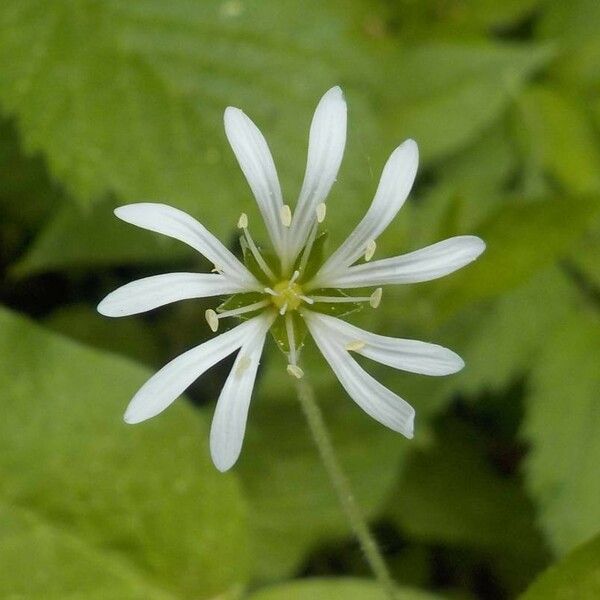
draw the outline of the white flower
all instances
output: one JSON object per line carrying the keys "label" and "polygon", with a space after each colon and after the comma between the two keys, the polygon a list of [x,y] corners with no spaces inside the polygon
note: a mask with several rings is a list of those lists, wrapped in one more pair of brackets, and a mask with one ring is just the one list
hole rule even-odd
{"label": "white flower", "polygon": [[[315,271],[310,255],[316,244],[320,223],[325,219],[325,200],[336,178],[346,141],[346,106],[341,89],[335,86],[325,94],[317,106],[310,129],[307,168],[294,213],[284,201],[272,156],[261,132],[241,110],[229,106],[224,117],[226,135],[258,203],[276,255],[276,264],[263,256],[249,233],[247,216],[243,213],[239,220],[247,267],[195,219],[179,210],[162,204],[142,203],[119,207],[114,214],[128,223],[178,239],[196,249],[215,265],[215,274],[173,273],[154,276],[131,282],[108,295],[97,307],[106,316],[124,316],[139,313],[182,299],[252,293],[205,314],[209,325],[215,333],[222,319],[243,314],[248,320],[173,359],[145,383],[130,402],[124,417],[127,423],[137,423],[154,416],[169,406],[191,383],[219,361],[237,351],[237,357],[219,397],[211,426],[210,443],[212,458],[218,470],[225,471],[235,463],[241,451],[251,395],[266,336],[272,326],[285,333],[280,345],[287,355],[289,374],[299,378],[304,374],[298,364],[300,330],[306,327],[349,396],[374,419],[409,438],[413,436],[414,408],[369,375],[352,357],[353,352],[397,369],[430,375],[446,375],[460,370],[465,364],[454,352],[434,344],[372,334],[326,313],[347,303],[367,303],[376,308],[381,299],[382,285],[427,281],[449,274],[476,259],[486,247],[481,239],[473,236],[453,237],[405,255],[372,261],[377,239],[401,208],[413,184],[418,164],[418,150],[415,141],[407,140],[392,153],[383,171],[375,197],[367,213],[345,242]],[[348,296],[339,289],[375,287],[375,291],[362,296]],[[244,306],[238,305],[241,298],[251,300]]]}

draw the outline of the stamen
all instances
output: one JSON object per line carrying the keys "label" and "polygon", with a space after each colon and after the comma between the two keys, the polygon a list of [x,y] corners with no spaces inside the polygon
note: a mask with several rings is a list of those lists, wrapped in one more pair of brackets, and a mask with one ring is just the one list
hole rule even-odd
{"label": "stamen", "polygon": [[271,281],[275,281],[275,276],[260,253],[253,239],[252,238],[248,229],[248,219],[246,214],[242,213],[238,222],[238,226],[243,225],[242,227],[245,239],[252,254],[260,268]]}
{"label": "stamen", "polygon": [[237,226],[240,229],[246,229],[248,226],[248,217],[246,213],[241,213],[241,214],[238,221]]}
{"label": "stamen", "polygon": [[318,229],[318,223],[314,223],[304,248],[299,265],[298,269],[301,273],[304,271],[308,261],[316,236]]}
{"label": "stamen", "polygon": [[239,376],[245,371],[246,371],[251,364],[251,362],[250,358],[246,356],[242,356],[239,361],[238,365],[235,372],[236,375]]}
{"label": "stamen", "polygon": [[308,304],[312,305],[313,303],[314,305],[314,300],[311,298],[307,296],[303,295],[299,295],[299,298]]}
{"label": "stamen", "polygon": [[279,311],[280,315],[282,315],[282,316],[286,313],[288,306],[288,302],[286,301]]}
{"label": "stamen", "polygon": [[326,210],[327,208],[325,203],[321,203],[317,205],[316,210],[317,222],[321,224],[324,220],[326,216]]}
{"label": "stamen", "polygon": [[251,304],[230,310],[218,312],[212,309],[207,309],[205,312],[206,321],[213,332],[217,332],[219,325],[219,321],[220,319],[252,312],[269,305],[271,301],[267,300],[262,300]]}
{"label": "stamen", "polygon": [[207,309],[205,312],[205,317],[208,324],[210,328],[213,332],[217,332],[219,324],[219,320],[216,312],[212,309]]}
{"label": "stamen", "polygon": [[373,308],[377,308],[379,305],[381,301],[382,297],[382,288],[377,288],[372,294],[369,300],[370,306]]}
{"label": "stamen", "polygon": [[366,345],[366,343],[362,341],[358,340],[357,340],[350,342],[345,345],[345,349],[349,351],[359,351],[363,349]]}
{"label": "stamen", "polygon": [[364,297],[340,296],[312,296],[313,301],[317,303],[346,303],[350,302],[354,303],[361,302],[371,302],[372,296]]}
{"label": "stamen", "polygon": [[297,379],[301,379],[304,375],[304,371],[297,365],[288,364],[287,366],[287,370],[288,374],[297,378]]}
{"label": "stamen", "polygon": [[364,258],[366,262],[370,261],[374,254],[376,250],[376,244],[375,240],[371,240],[368,244],[366,248]]}
{"label": "stamen", "polygon": [[291,225],[292,219],[292,214],[289,205],[286,204],[281,207],[280,212],[280,217],[282,222],[285,227],[289,227]]}
{"label": "stamen", "polygon": [[252,312],[261,308],[268,306],[271,302],[268,300],[262,300],[257,302],[244,306],[238,308],[220,312],[215,314],[218,319],[244,314],[248,312]]}
{"label": "stamen", "polygon": [[299,270],[295,270],[293,274],[291,280],[290,278],[288,287],[292,285],[298,278],[300,274],[300,272]]}
{"label": "stamen", "polygon": [[264,290],[264,292],[272,296],[278,296],[279,294],[269,287],[265,287]]}
{"label": "stamen", "polygon": [[293,323],[293,319],[290,313],[288,313],[285,318],[286,333],[288,338],[288,343],[290,350],[289,356],[290,364],[287,365],[287,373],[299,379],[303,377],[304,373],[302,369],[297,364],[297,353],[294,329]]}

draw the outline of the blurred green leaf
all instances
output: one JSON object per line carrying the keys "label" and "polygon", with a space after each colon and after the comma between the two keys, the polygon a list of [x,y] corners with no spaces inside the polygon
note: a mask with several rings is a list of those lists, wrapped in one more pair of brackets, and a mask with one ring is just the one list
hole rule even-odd
{"label": "blurred green leaf", "polygon": [[591,225],[600,210],[600,197],[595,196],[558,197],[546,200],[508,203],[479,228],[478,234],[487,244],[486,252],[475,262],[459,273],[436,284],[434,288],[442,307],[442,314],[450,314],[470,303],[502,294],[524,282],[538,271],[570,253],[571,248]]}
{"label": "blurred green leaf", "polygon": [[[276,586],[255,592],[247,600],[385,600],[388,596],[376,582],[350,578],[346,579],[317,579],[300,581]],[[440,600],[440,596],[416,590],[398,588],[397,600]]]}
{"label": "blurred green leaf", "polygon": [[[469,336],[460,349],[460,353],[466,363],[465,369],[449,385],[468,394],[474,394],[484,390],[503,390],[513,380],[526,374],[536,363],[540,352],[545,348],[548,336],[567,318],[579,309],[580,303],[578,293],[566,275],[557,268],[553,267],[539,273],[519,287],[503,295],[487,307],[475,325],[470,328]],[[464,320],[469,322],[469,315],[465,315]]]}
{"label": "blurred green leaf", "polygon": [[[346,521],[296,400],[293,385],[289,382],[282,382],[275,396],[267,397],[259,387],[249,421],[245,446],[239,469],[251,507],[251,521],[254,531],[253,541],[259,577],[271,579],[291,573],[308,550],[335,537],[350,534]],[[332,434],[334,446],[361,507],[368,518],[373,517],[381,506],[395,479],[407,442],[398,434],[386,429],[363,412],[339,388],[319,386],[318,400],[324,410],[327,424]],[[305,368],[308,377],[317,381],[313,372]],[[283,360],[278,360],[278,368],[285,372]]]}
{"label": "blurred green leaf", "polygon": [[478,548],[488,552],[499,552],[510,555],[518,552],[518,560],[527,562],[530,568],[539,566],[544,555],[541,537],[533,527],[533,508],[516,481],[495,471],[486,456],[485,445],[477,439],[475,431],[457,421],[450,421],[439,428],[432,444],[411,454],[395,493],[390,497],[388,513],[404,533],[415,539],[429,543]]}
{"label": "blurred green leaf", "polygon": [[164,236],[154,235],[122,222],[114,216],[113,209],[118,203],[113,200],[96,203],[85,214],[65,203],[56,210],[40,233],[34,240],[24,255],[12,268],[12,274],[21,277],[34,275],[40,272],[51,271],[58,271],[70,268],[103,267],[118,264],[171,264],[180,260],[197,261],[199,266],[207,267],[208,263],[190,248],[181,243],[176,243]]}
{"label": "blurred green leaf", "polygon": [[174,596],[152,585],[147,579],[108,548],[103,550],[88,544],[82,539],[69,534],[58,524],[51,524],[21,509],[0,505],[0,594],[2,598],[30,600],[176,600]]}
{"label": "blurred green leaf", "polygon": [[600,595],[600,537],[596,537],[591,541],[579,546],[565,558],[542,574],[524,594],[520,596],[520,600],[596,600]]}
{"label": "blurred green leaf", "polygon": [[[312,1],[312,19],[306,19],[306,7],[295,2],[274,0],[251,4],[216,1],[197,3],[180,0],[166,4],[148,0],[125,4],[116,0],[100,3],[86,1],[73,6],[69,0],[48,3],[41,0],[6,0],[0,9],[0,103],[6,112],[16,117],[28,151],[44,151],[51,169],[86,207],[109,191],[115,192],[121,201],[163,200],[196,214],[219,235],[232,230],[250,193],[227,145],[222,124],[224,108],[229,104],[243,107],[266,131],[285,183],[294,182],[298,191],[304,169],[307,127],[319,97],[334,84],[346,82],[347,93],[367,70],[358,66],[366,61],[356,50],[360,40],[353,29],[352,10]],[[374,129],[360,91],[352,103],[354,129],[365,141]],[[368,172],[349,171],[347,192],[355,196],[356,181],[367,181]]]}
{"label": "blurred green leaf", "polygon": [[125,319],[108,319],[99,314],[95,309],[83,304],[77,304],[61,307],[52,312],[44,321],[44,325],[50,329],[91,346],[124,355],[148,365],[156,364],[161,356],[157,340],[149,327],[139,318],[132,317]]}
{"label": "blurred green leaf", "polygon": [[600,39],[597,34],[600,27],[600,4],[595,0],[573,0],[569,2],[564,2],[560,0],[550,0],[544,3],[545,10],[541,12],[537,28],[540,37],[553,40],[561,50],[551,70],[552,74],[558,78],[565,89],[597,87],[600,82]]}
{"label": "blurred green leaf", "polygon": [[600,323],[593,315],[581,312],[564,322],[556,333],[546,338],[544,351],[533,374],[528,397],[523,434],[532,446],[526,465],[528,487],[539,508],[539,520],[555,551],[561,555],[600,531],[600,480],[597,475],[600,458],[600,439],[597,433],[600,426],[596,400],[600,389],[600,370],[597,365],[600,354]]}
{"label": "blurred green leaf", "polygon": [[130,362],[97,350],[93,350],[49,332],[10,311],[0,311],[0,384],[2,391],[0,429],[0,500],[16,507],[25,508],[46,523],[53,525],[97,549],[129,562],[147,578],[187,597],[207,598],[245,581],[248,570],[245,510],[235,476],[223,476],[214,469],[207,452],[207,431],[202,419],[181,400],[158,419],[136,427],[127,427],[120,418],[127,401],[150,373]]}
{"label": "blurred green leaf", "polygon": [[577,193],[596,191],[600,188],[600,149],[591,120],[583,108],[560,91],[549,87],[537,86],[526,91],[518,98],[518,120],[516,127],[525,152],[525,164],[527,169],[541,171],[556,179],[565,189]]}
{"label": "blurred green leaf", "polygon": [[410,137],[419,142],[421,158],[424,163],[440,159],[466,147],[503,115],[505,110],[532,74],[549,62],[552,53],[548,46],[524,46],[476,43],[472,44],[437,43],[406,49],[398,54],[392,69],[387,74],[387,105],[383,116],[389,134],[399,139]]}

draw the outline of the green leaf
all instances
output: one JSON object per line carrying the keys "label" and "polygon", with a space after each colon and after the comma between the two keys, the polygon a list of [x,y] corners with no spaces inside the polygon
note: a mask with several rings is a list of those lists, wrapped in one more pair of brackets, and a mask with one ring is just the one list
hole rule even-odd
{"label": "green leaf", "polygon": [[513,557],[517,553],[519,561],[526,561],[531,568],[539,567],[544,548],[541,538],[533,525],[533,508],[516,481],[500,475],[486,458],[486,447],[477,437],[476,431],[457,421],[450,420],[440,427],[432,444],[413,453],[409,458],[396,492],[390,498],[389,513],[405,534],[427,543],[476,548],[489,552],[499,552]]}
{"label": "green leaf", "polygon": [[[240,106],[265,130],[285,189],[294,197],[299,191],[306,160],[306,137],[312,113],[321,95],[334,84],[343,83],[353,111],[351,130],[361,143],[378,151],[376,127],[365,99],[364,57],[356,50],[363,40],[354,33],[354,10],[311,1],[312,19],[306,19],[306,7],[290,0],[242,4],[212,0],[200,3],[178,0],[167,4],[144,0],[133,3],[82,1],[73,9],[71,0],[6,0],[0,8],[0,106],[17,119],[27,150],[45,153],[51,172],[63,182],[86,209],[112,191],[121,203],[146,200],[163,201],[189,211],[219,236],[232,232],[241,211],[249,213],[251,225],[261,222],[247,185],[228,146],[223,129],[223,111],[227,105]],[[124,236],[116,248],[111,245],[113,225],[104,234],[108,213],[97,219],[71,206],[69,215],[61,215],[63,237],[45,243],[55,251],[45,261],[53,266],[70,260],[89,261],[95,256],[105,263],[125,262],[135,255]],[[347,202],[344,211],[354,219],[360,214],[363,187],[370,182],[362,153],[346,160],[339,188]],[[78,257],[70,243],[71,236],[85,236],[106,237],[106,241]],[[155,256],[161,252],[147,233],[146,252]],[[35,264],[40,270],[45,256],[38,249]],[[68,257],[60,252],[60,242],[67,242]],[[72,221],[66,236],[64,220]]]}
{"label": "green leaf", "polygon": [[569,254],[571,249],[589,227],[600,210],[600,198],[596,196],[577,196],[573,197],[558,197],[547,200],[508,203],[482,225],[477,233],[487,244],[486,250],[480,258],[461,272],[434,284],[434,290],[438,297],[438,302],[443,303],[442,312],[447,315],[472,302],[497,296],[525,282],[538,271]]}
{"label": "green leaf", "polygon": [[[475,326],[470,326],[470,337],[461,344],[460,353],[466,364],[465,369],[448,385],[468,394],[474,394],[484,390],[502,391],[514,379],[522,376],[535,365],[541,351],[545,348],[547,337],[567,318],[579,309],[579,295],[570,281],[559,269],[553,267],[539,273],[519,287],[500,296],[497,301],[486,307]],[[473,313],[464,314],[463,331],[467,324],[473,322]]]}
{"label": "green leaf", "polygon": [[544,5],[545,10],[541,12],[537,29],[540,37],[553,40],[554,43],[559,45],[560,51],[551,69],[552,76],[558,78],[565,89],[580,88],[585,88],[595,89],[600,81],[600,40],[597,33],[600,22],[600,6],[596,0],[574,0],[568,3],[557,0],[552,0]]}
{"label": "green leaf", "polygon": [[542,574],[524,594],[520,596],[520,600],[596,600],[600,595],[600,536],[596,536],[593,540],[578,547],[561,561]]}
{"label": "green leaf", "polygon": [[30,600],[100,600],[104,599],[135,600],[175,600],[175,596],[150,584],[146,578],[129,564],[115,555],[110,549],[100,549],[88,544],[83,540],[69,534],[60,526],[52,524],[27,511],[0,504],[0,595],[4,598],[20,598]]}
{"label": "green leaf", "polygon": [[591,119],[580,104],[572,100],[558,90],[547,87],[540,86],[528,90],[521,95],[517,104],[518,111],[516,127],[526,154],[525,163],[530,170],[543,172],[558,181],[566,190],[577,193],[596,191],[600,188],[600,148]]}
{"label": "green leaf", "polygon": [[432,43],[399,52],[393,67],[387,74],[386,98],[391,104],[385,107],[386,131],[395,139],[414,138],[419,142],[421,159],[425,162],[438,160],[466,147],[502,116],[516,94],[532,74],[548,63],[553,54],[547,46],[519,46],[511,45]]}
{"label": "green leaf", "polygon": [[526,463],[526,473],[529,490],[539,507],[539,520],[556,552],[562,555],[600,531],[600,481],[597,475],[597,467],[600,461],[600,438],[596,434],[600,425],[597,403],[597,395],[600,388],[600,370],[597,365],[600,352],[600,324],[594,316],[581,312],[563,323],[557,332],[545,340],[545,350],[533,372],[528,398],[523,434],[532,447]]}
{"label": "green leaf", "polygon": [[[348,526],[297,402],[292,383],[279,356],[275,354],[266,371],[275,369],[283,373],[287,381],[278,380],[279,384],[266,390],[261,384],[256,392],[256,401],[251,410],[243,456],[240,461],[239,469],[251,507],[250,520],[254,530],[253,537],[258,576],[270,579],[279,578],[293,571],[309,549],[332,538],[350,534]],[[334,446],[360,505],[369,518],[376,514],[393,483],[407,442],[397,434],[386,429],[362,412],[337,386],[323,385],[318,374],[306,365],[303,354],[303,369],[310,380],[321,384],[318,389],[318,400],[325,412],[326,421],[332,435]]]}
{"label": "green leaf", "polygon": [[[344,579],[323,579],[306,580],[279,585],[261,590],[251,595],[248,600],[385,600],[389,597],[376,582],[350,578]],[[397,600],[441,600],[439,596],[422,591],[399,588],[397,594]]]}
{"label": "green leaf", "polygon": [[157,364],[161,356],[158,343],[149,327],[138,317],[123,319],[107,319],[98,313],[95,309],[83,304],[78,304],[61,307],[54,311],[44,320],[44,324],[50,329],[92,346],[128,356],[148,365]]}
{"label": "green leaf", "polygon": [[21,259],[13,266],[12,273],[16,276],[25,277],[48,271],[59,271],[67,268],[104,267],[119,264],[168,264],[183,260],[190,264],[195,264],[203,270],[210,270],[211,266],[190,248],[183,244],[174,242],[164,236],[154,235],[122,222],[113,215],[113,208],[119,203],[113,200],[96,203],[85,214],[69,205],[62,205],[52,216]]}
{"label": "green leaf", "polygon": [[135,427],[126,426],[120,419],[128,400],[149,375],[148,371],[114,355],[90,349],[50,332],[7,310],[0,310],[0,377],[2,416],[0,423],[0,501],[34,512],[37,517],[102,552],[110,551],[116,559],[128,561],[146,578],[186,597],[209,598],[245,581],[248,570],[245,510],[235,476],[223,476],[214,469],[207,452],[207,429],[202,418],[181,400],[157,419]]}

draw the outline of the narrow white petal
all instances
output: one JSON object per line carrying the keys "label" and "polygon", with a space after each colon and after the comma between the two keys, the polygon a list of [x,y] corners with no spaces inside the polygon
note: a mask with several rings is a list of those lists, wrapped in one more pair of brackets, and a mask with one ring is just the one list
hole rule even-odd
{"label": "narrow white petal", "polygon": [[245,342],[263,323],[260,316],[245,322],[231,330],[211,339],[179,356],[167,364],[146,382],[134,396],[129,405],[123,419],[128,423],[138,423],[159,414],[171,404],[199,377],[207,370],[242,346]]}
{"label": "narrow white petal", "polygon": [[103,315],[113,317],[121,317],[145,312],[170,303],[185,299],[209,297],[245,291],[245,287],[221,275],[190,273],[170,273],[140,279],[122,286],[110,293],[99,303],[97,310]]}
{"label": "narrow white petal", "polygon": [[347,109],[341,88],[337,86],[325,93],[317,106],[310,129],[307,165],[303,184],[295,211],[290,232],[290,251],[292,260],[296,257],[305,242],[316,217],[317,206],[324,202],[337,176],[345,148],[347,123]]}
{"label": "narrow white petal", "polygon": [[114,211],[116,216],[126,222],[148,230],[160,233],[181,241],[194,248],[220,269],[227,276],[253,289],[260,289],[260,285],[256,279],[246,268],[225,246],[198,221],[183,211],[167,205],[156,203],[137,203],[119,207]]}
{"label": "narrow white petal", "polygon": [[464,368],[464,362],[457,354],[448,349],[438,345],[415,340],[388,337],[369,332],[334,317],[310,311],[306,313],[306,319],[317,322],[324,328],[329,331],[331,336],[336,338],[342,347],[354,346],[354,351],[368,358],[396,369],[427,375],[440,376],[454,373]]}
{"label": "narrow white petal", "polygon": [[418,148],[415,141],[408,139],[392,153],[385,166],[373,202],[363,219],[340,247],[331,256],[325,263],[316,278],[321,279],[350,265],[363,255],[368,247],[387,227],[404,203],[414,182],[418,165]]}
{"label": "narrow white petal", "polygon": [[342,271],[321,282],[329,287],[346,288],[355,288],[391,284],[414,283],[428,281],[442,277],[455,271],[474,261],[485,250],[485,243],[479,238],[475,236],[456,236],[407,254],[353,266]]}
{"label": "narrow white petal", "polygon": [[409,438],[413,438],[414,417],[415,411],[407,402],[382,385],[365,371],[351,356],[347,350],[336,339],[332,338],[330,330],[322,326],[320,322],[309,318],[306,323],[318,347],[348,394],[360,407],[372,417],[392,430],[397,431]]}
{"label": "narrow white petal", "polygon": [[255,197],[275,249],[280,253],[283,247],[283,227],[280,216],[283,203],[281,190],[274,162],[267,143],[259,129],[245,113],[237,108],[229,107],[225,110],[224,123],[227,137],[242,170]]}
{"label": "narrow white petal", "polygon": [[211,455],[216,468],[223,472],[231,468],[237,460],[240,454],[244,437],[249,406],[267,331],[271,321],[264,321],[265,326],[255,331],[240,349],[233,366],[219,397],[211,425],[210,440]]}

